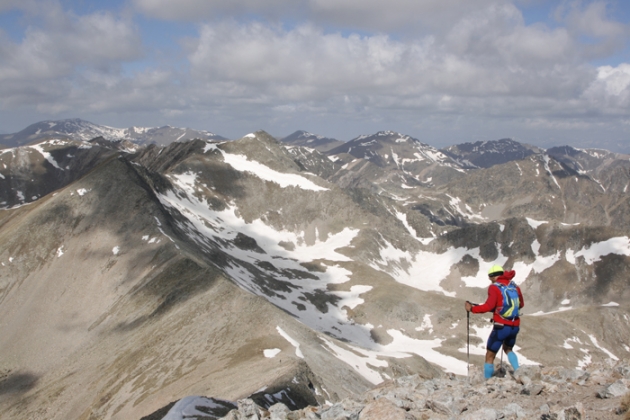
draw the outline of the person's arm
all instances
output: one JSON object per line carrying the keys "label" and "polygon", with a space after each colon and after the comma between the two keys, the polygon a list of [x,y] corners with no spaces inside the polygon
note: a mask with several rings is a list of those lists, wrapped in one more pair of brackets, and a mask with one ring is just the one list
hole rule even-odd
{"label": "person's arm", "polygon": [[522,293],[520,287],[517,287],[518,297],[519,295],[519,299],[520,305],[519,303],[519,308],[523,308],[524,306],[524,301]]}
{"label": "person's arm", "polygon": [[473,306],[471,312],[476,313],[484,313],[493,311],[497,305],[497,299],[499,298],[500,294],[497,286],[491,285],[488,289],[488,297],[485,303],[479,305]]}

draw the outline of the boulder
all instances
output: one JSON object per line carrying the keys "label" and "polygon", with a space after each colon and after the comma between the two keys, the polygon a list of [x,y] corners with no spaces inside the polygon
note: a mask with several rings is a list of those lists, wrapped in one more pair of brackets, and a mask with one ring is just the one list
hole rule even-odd
{"label": "boulder", "polygon": [[539,395],[545,388],[545,387],[542,383],[538,382],[532,382],[522,388],[521,394],[525,395],[534,396]]}
{"label": "boulder", "polygon": [[360,412],[359,420],[412,420],[415,419],[404,410],[398,407],[388,399],[384,398],[381,398],[369,404]]}
{"label": "boulder", "polygon": [[238,410],[244,420],[260,420],[262,416],[261,415],[263,409],[257,406],[253,400],[249,399],[244,399],[237,402],[238,406]]}
{"label": "boulder", "polygon": [[508,418],[512,418],[521,419],[532,418],[521,406],[515,403],[509,403],[503,411],[504,417]]}
{"label": "boulder", "polygon": [[585,411],[581,403],[576,403],[575,405],[561,410],[555,413],[554,413],[552,417],[558,420],[582,420],[586,419]]}
{"label": "boulder", "polygon": [[285,420],[290,410],[287,406],[282,403],[276,403],[268,409],[268,410],[270,414],[270,420]]}
{"label": "boulder", "polygon": [[237,401],[238,409],[231,410],[226,416],[220,420],[260,420],[264,418],[269,418],[270,415],[268,411],[256,405],[254,401],[250,399],[245,399]]}
{"label": "boulder", "polygon": [[607,386],[602,389],[597,393],[597,397],[604,399],[609,398],[619,397],[623,395],[628,392],[628,389],[624,383],[620,380],[619,380]]}
{"label": "boulder", "polygon": [[350,399],[346,399],[329,407],[320,410],[318,414],[322,420],[335,420],[340,419],[355,420],[359,419],[359,415],[365,406]]}
{"label": "boulder", "polygon": [[489,408],[482,408],[482,409],[466,414],[461,417],[462,420],[496,420],[500,417],[496,410]]}

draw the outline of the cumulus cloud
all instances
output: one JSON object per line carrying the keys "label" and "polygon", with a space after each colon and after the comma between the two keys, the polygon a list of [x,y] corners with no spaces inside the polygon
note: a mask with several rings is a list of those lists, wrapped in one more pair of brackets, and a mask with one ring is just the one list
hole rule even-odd
{"label": "cumulus cloud", "polygon": [[255,23],[244,25],[233,23],[214,26],[206,25],[202,27],[198,43],[189,56],[193,77],[211,80],[227,80],[248,85],[269,86],[303,86],[306,94],[308,88],[353,91],[366,89],[394,88],[405,72],[404,64],[410,54],[422,54],[422,45],[407,45],[394,41],[383,35],[361,37],[357,35],[343,36],[338,33],[324,33],[322,29],[311,25],[306,25],[290,30]]}
{"label": "cumulus cloud", "polygon": [[[380,129],[396,129],[392,122],[418,127],[497,127],[497,133],[512,124],[537,128],[576,128],[589,123],[583,117],[627,115],[629,105],[630,63],[596,67],[587,61],[613,51],[627,39],[627,26],[612,20],[604,2],[563,2],[556,12],[557,25],[527,24],[519,5],[537,0],[270,0],[179,0],[132,0],[134,10],[152,19],[195,21],[197,33],[181,41],[183,55],[174,63],[138,62],[147,51],[141,40],[141,29],[130,19],[107,12],[77,15],[63,9],[57,1],[46,1],[46,13],[40,13],[19,42],[0,33],[0,103],[5,108],[17,104],[34,107],[41,112],[54,113],[88,110],[94,113],[132,113],[176,118],[219,121],[236,125],[260,121],[253,129],[268,128],[267,124],[295,124],[293,128],[307,128],[301,122],[330,120]],[[0,11],[35,3],[0,0]],[[122,72],[121,65],[132,62],[134,71]]]}
{"label": "cumulus cloud", "polygon": [[449,95],[451,105],[460,97],[475,96],[491,100],[492,96],[532,96],[567,97],[585,89],[595,76],[593,69],[576,65],[575,56],[576,46],[562,30],[553,31],[526,27],[514,14],[486,11],[484,21],[474,16],[454,29],[444,40],[429,36],[410,41],[402,41],[380,34],[365,36],[328,33],[310,24],[289,29],[254,23],[244,25],[235,23],[202,26],[198,41],[190,47],[189,61],[194,79],[218,83],[229,83],[230,89],[237,85],[276,96],[276,100],[312,100],[349,95],[399,95],[401,100],[420,95]]}
{"label": "cumulus cloud", "polygon": [[623,63],[617,66],[602,66],[598,68],[597,78],[584,93],[583,97],[586,98],[593,108],[597,109],[600,113],[609,114],[618,114],[627,115],[630,108],[630,64]]}
{"label": "cumulus cloud", "polygon": [[5,34],[0,33],[0,78],[2,103],[5,107],[9,105],[37,103],[40,108],[46,106],[42,101],[58,102],[53,106],[49,106],[45,109],[62,110],[69,106],[60,104],[71,86],[77,83],[75,79],[85,77],[79,72],[110,72],[124,62],[137,59],[142,56],[141,40],[131,21],[120,19],[107,12],[79,16],[63,11],[58,2],[46,2],[47,8],[39,8],[36,17],[41,26],[28,26],[21,41],[16,42]]}
{"label": "cumulus cloud", "polygon": [[114,62],[128,61],[139,58],[142,54],[140,39],[130,22],[120,20],[108,13],[100,13],[82,16],[75,16],[54,8],[44,15],[44,27],[30,27],[26,30],[25,35],[21,42],[17,43],[5,36],[0,39],[0,81],[21,80],[35,80],[65,76],[73,72],[76,66],[85,66],[92,67],[107,66]]}
{"label": "cumulus cloud", "polygon": [[[580,31],[562,26],[551,28],[543,24],[527,25],[520,10],[511,2],[486,2],[486,7],[460,15],[454,13],[449,17],[458,21],[439,33],[400,38],[378,33],[358,35],[326,30],[321,25],[305,24],[290,28],[260,23],[239,23],[235,21],[201,25],[198,39],[188,44],[188,58],[191,65],[191,82],[203,87],[208,95],[247,108],[264,105],[286,118],[315,114],[334,118],[335,114],[365,121],[400,121],[418,115],[433,115],[433,124],[440,120],[439,115],[499,119],[532,128],[576,129],[588,123],[580,119],[597,114],[627,112],[627,102],[622,94],[612,95],[612,80],[625,80],[624,67],[612,69],[609,76],[604,68],[595,68],[587,63]],[[316,6],[353,10],[353,2],[328,3],[322,0]],[[605,25],[605,17],[598,8],[601,23]],[[424,5],[429,16],[431,2]],[[607,36],[622,36],[612,30]],[[582,13],[594,13],[586,7]],[[410,8],[412,3],[400,2]]]}

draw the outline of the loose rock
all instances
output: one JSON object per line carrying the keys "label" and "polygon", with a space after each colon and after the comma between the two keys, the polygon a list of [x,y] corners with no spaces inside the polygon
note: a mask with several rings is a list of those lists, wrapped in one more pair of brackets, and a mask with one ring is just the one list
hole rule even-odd
{"label": "loose rock", "polygon": [[598,392],[597,396],[603,399],[615,397],[619,397],[625,394],[629,390],[622,381],[616,381]]}
{"label": "loose rock", "polygon": [[[282,404],[276,404],[267,410],[254,404],[252,400],[245,399],[238,402],[238,410],[233,410],[223,419],[236,420],[254,420],[258,419],[283,420],[319,419],[324,420],[450,420],[454,419],[489,420],[541,419],[548,420],[584,420],[588,418],[602,420],[617,420],[623,397],[628,393],[628,381],[626,377],[630,372],[628,361],[619,361],[616,365],[594,364],[583,370],[551,367],[523,366],[514,373],[510,372],[504,377],[496,377],[475,382],[476,367],[472,369],[472,378],[445,375],[428,381],[416,375],[401,377],[382,383],[361,396],[345,399],[334,404],[291,411]],[[594,391],[595,380],[602,384],[598,393]]]}

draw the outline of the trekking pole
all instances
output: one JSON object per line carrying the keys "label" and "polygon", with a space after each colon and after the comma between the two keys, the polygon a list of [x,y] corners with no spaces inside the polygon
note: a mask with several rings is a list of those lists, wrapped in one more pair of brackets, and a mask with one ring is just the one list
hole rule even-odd
{"label": "trekking pole", "polygon": [[469,371],[470,363],[469,359],[470,357],[469,353],[470,337],[469,328],[470,330],[470,313],[471,312],[467,311],[467,376],[469,379]]}

